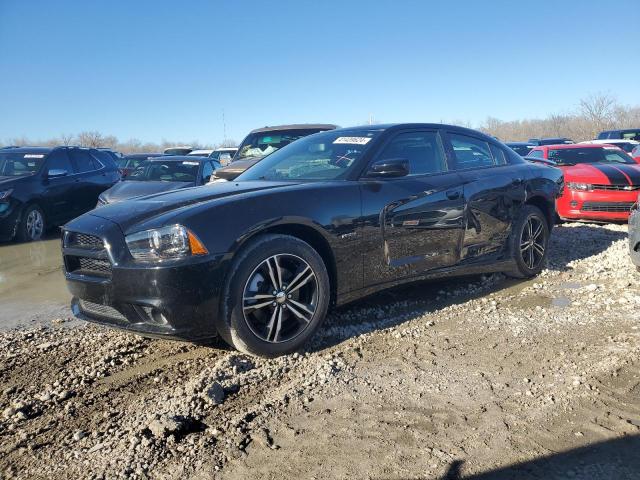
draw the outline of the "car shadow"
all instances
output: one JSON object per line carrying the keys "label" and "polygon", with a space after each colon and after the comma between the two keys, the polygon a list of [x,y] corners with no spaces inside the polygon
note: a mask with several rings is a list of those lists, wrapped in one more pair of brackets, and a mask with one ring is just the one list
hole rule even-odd
{"label": "car shadow", "polygon": [[[530,284],[534,283],[537,279],[523,280],[509,278],[500,273],[415,282],[382,291],[331,311],[322,328],[308,345],[305,351],[315,351],[325,349],[353,337],[375,331],[400,325],[414,318],[428,314],[443,308],[510,288],[518,291]],[[627,238],[627,232],[606,229],[596,225],[583,224],[568,226],[559,226],[553,230],[550,242],[546,268],[553,271],[568,271],[572,269],[573,262],[597,255],[610,247],[613,243]],[[575,235],[584,238],[584,242],[575,242]]]}
{"label": "car shadow", "polygon": [[[462,473],[464,462],[460,460],[455,460],[449,465],[448,470],[439,480],[539,480],[543,479],[612,480],[636,480],[640,478],[640,436],[630,436],[588,445],[572,450],[538,458],[532,460],[477,474],[466,475]],[[423,480],[419,477],[410,480]]]}

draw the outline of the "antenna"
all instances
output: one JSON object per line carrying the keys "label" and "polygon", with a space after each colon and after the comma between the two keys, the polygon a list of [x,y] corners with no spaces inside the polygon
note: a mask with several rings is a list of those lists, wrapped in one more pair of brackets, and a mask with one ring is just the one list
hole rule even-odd
{"label": "antenna", "polygon": [[370,113],[369,118],[369,125],[372,125],[373,123],[373,114]]}

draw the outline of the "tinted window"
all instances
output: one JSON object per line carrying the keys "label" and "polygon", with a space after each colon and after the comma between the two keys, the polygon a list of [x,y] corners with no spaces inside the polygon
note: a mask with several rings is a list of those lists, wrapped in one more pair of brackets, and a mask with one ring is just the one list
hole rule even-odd
{"label": "tinted window", "polygon": [[87,151],[79,150],[71,150],[70,154],[72,158],[76,165],[78,173],[83,173],[92,171],[96,170],[96,166],[91,155]]}
{"label": "tinted window", "polygon": [[48,171],[53,170],[65,170],[70,174],[74,173],[74,169],[70,161],[66,150],[56,150],[50,154],[48,159],[47,166]]}
{"label": "tinted window", "polygon": [[491,144],[489,144],[491,152],[493,156],[496,165],[503,165],[507,164],[505,153],[501,148],[495,145]]}
{"label": "tinted window", "polygon": [[544,158],[544,152],[541,150],[532,150],[527,156],[531,158]]}
{"label": "tinted window", "polygon": [[450,134],[451,141],[456,160],[456,169],[467,169],[488,167],[493,165],[493,159],[487,142],[469,136],[457,134]]}
{"label": "tinted window", "polygon": [[437,132],[407,132],[405,133],[400,133],[387,144],[377,160],[404,159],[408,161],[409,165],[409,175],[432,174],[447,171],[447,167],[442,147]]}
{"label": "tinted window", "polygon": [[183,182],[195,182],[197,177],[199,166],[199,162],[193,161],[145,161],[124,179],[128,181],[160,181]]}
{"label": "tinted window", "polygon": [[559,165],[565,164],[592,163],[598,162],[609,163],[636,163],[627,154],[615,147],[603,147],[601,148],[583,148],[561,149],[553,149],[549,150],[549,159],[555,162]]}
{"label": "tinted window", "polygon": [[521,145],[509,145],[510,148],[517,153],[522,156],[525,156],[532,150],[533,146]]}
{"label": "tinted window", "polygon": [[[112,153],[96,150],[89,153],[92,155],[96,171],[106,167],[113,168],[113,169],[117,168],[116,159]],[[117,159],[118,161],[121,159]]]}
{"label": "tinted window", "polygon": [[46,154],[33,152],[35,153],[0,153],[0,176],[13,176],[30,175],[36,173],[44,161]]}
{"label": "tinted window", "polygon": [[640,130],[636,131],[630,131],[622,133],[621,138],[627,140],[633,140],[640,141]]}

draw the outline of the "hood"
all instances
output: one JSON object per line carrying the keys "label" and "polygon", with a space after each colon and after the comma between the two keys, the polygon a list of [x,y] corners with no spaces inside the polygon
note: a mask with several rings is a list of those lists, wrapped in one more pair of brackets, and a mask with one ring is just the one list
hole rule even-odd
{"label": "hood", "polygon": [[608,185],[640,185],[640,165],[612,163],[583,163],[570,166],[560,166],[564,173],[565,181],[573,181],[593,184]]}
{"label": "hood", "polygon": [[116,184],[101,194],[100,196],[105,202],[109,204],[136,197],[150,195],[188,187],[194,186],[194,182],[174,182],[152,181],[130,181],[124,180]]}
{"label": "hood", "polygon": [[191,207],[221,199],[229,198],[251,192],[288,187],[296,184],[288,182],[251,181],[253,182],[223,182],[213,183],[202,186],[176,190],[170,192],[151,195],[133,200],[120,202],[110,205],[106,205],[94,210],[88,214],[109,220],[116,223],[126,232],[133,226],[139,223],[148,221],[158,216],[172,212],[182,212]]}
{"label": "hood", "polygon": [[216,170],[215,175],[216,177],[221,178],[228,180],[232,180],[234,179],[249,168],[257,163],[265,157],[252,157],[247,159],[234,161],[227,166]]}

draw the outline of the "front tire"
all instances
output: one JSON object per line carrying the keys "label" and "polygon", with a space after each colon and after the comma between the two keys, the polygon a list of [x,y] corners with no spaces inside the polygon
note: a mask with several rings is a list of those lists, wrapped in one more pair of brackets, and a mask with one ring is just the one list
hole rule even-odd
{"label": "front tire", "polygon": [[18,227],[17,236],[16,234],[18,240],[23,242],[36,241],[41,239],[46,229],[45,215],[41,208],[37,205],[33,204],[26,207],[23,213],[22,218]]}
{"label": "front tire", "polygon": [[293,236],[268,234],[251,241],[242,251],[232,266],[226,294],[226,302],[223,309],[223,320],[217,329],[224,340],[238,350],[253,355],[264,357],[275,357],[296,351],[313,335],[325,319],[330,299],[330,285],[327,270],[322,258],[309,244]]}
{"label": "front tire", "polygon": [[517,278],[530,278],[539,274],[543,267],[547,254],[549,235],[549,228],[547,220],[543,213],[536,207],[532,205],[525,205],[521,210],[519,215],[513,227],[512,233],[509,239],[510,245],[509,245],[514,264],[513,269],[505,273],[510,276]]}

